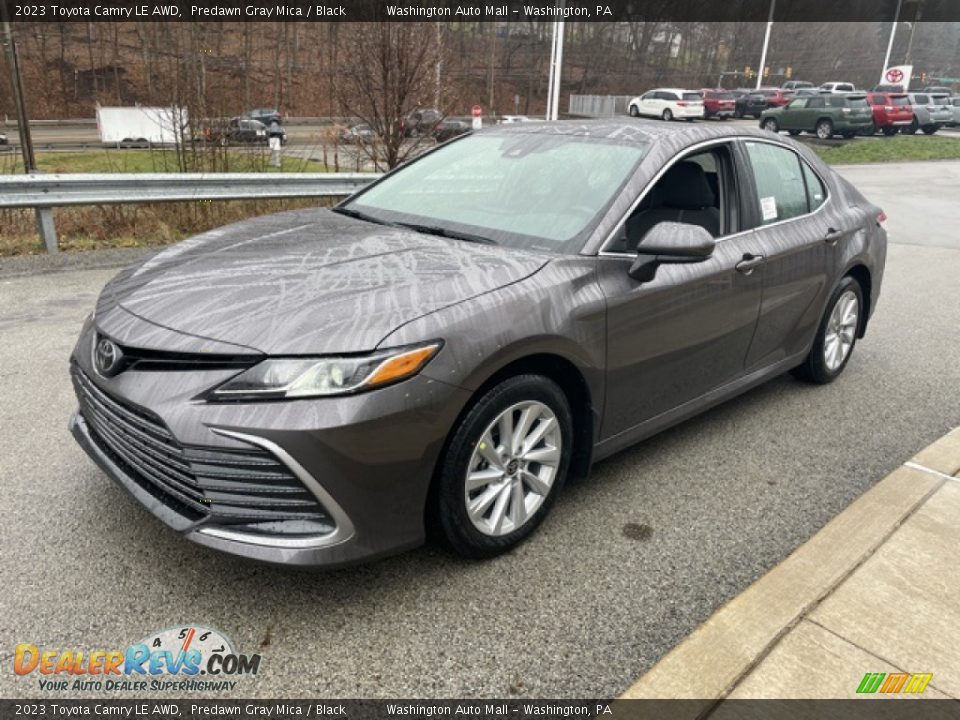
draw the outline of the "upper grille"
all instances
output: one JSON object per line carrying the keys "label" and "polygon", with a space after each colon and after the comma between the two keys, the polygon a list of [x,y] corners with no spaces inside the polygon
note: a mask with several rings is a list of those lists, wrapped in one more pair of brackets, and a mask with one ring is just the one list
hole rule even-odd
{"label": "upper grille", "polygon": [[235,530],[289,535],[324,534],[334,531],[334,523],[323,507],[283,463],[262,448],[234,449],[181,445],[159,417],[143,408],[119,400],[102,391],[82,370],[73,364],[71,373],[81,412],[97,445],[139,485],[176,512],[194,521],[208,520],[216,525],[229,525]]}

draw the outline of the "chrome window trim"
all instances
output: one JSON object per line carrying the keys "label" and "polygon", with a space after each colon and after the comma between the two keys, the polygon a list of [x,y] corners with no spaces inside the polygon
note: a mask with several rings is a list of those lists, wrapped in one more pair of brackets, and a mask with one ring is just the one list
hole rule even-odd
{"label": "chrome window trim", "polygon": [[717,243],[760,230],[774,227],[813,216],[820,212],[832,198],[832,193],[829,185],[820,173],[802,156],[798,150],[780,141],[768,138],[748,136],[732,136],[723,138],[715,138],[697,143],[682,150],[671,158],[651,179],[640,194],[621,219],[608,234],[597,254],[600,257],[635,258],[638,253],[608,251],[603,249],[609,245],[630,216],[668,169],[692,152],[718,144],[757,142],[769,144],[788,150],[796,156],[799,162],[807,166],[820,181],[826,192],[823,202],[811,212],[766,225],[762,225],[716,238]]}
{"label": "chrome window trim", "polygon": [[228,530],[222,527],[202,526],[195,531],[201,534],[230,541],[262,546],[290,549],[301,549],[327,547],[342,543],[353,537],[355,531],[352,522],[340,506],[315,478],[306,471],[293,457],[277,444],[262,437],[215,427],[210,427],[211,431],[217,434],[261,447],[271,453],[291,471],[317,499],[330,514],[335,524],[335,529],[330,533],[299,538],[288,538],[265,536]]}

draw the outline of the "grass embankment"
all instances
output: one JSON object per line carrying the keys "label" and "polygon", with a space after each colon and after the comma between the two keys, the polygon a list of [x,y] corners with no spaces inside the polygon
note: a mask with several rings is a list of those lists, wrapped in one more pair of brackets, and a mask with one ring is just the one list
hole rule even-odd
{"label": "grass embankment", "polygon": [[[306,199],[113,205],[60,208],[54,210],[60,248],[69,251],[164,245],[212,228],[249,217],[296,208],[330,204],[329,199]],[[133,173],[180,172],[182,166],[173,150],[114,150],[99,149],[76,152],[37,153],[37,166],[46,173]],[[325,172],[328,168],[323,163],[285,156],[279,169],[269,164],[269,151],[257,147],[222,153],[214,157],[184,158],[184,165],[195,167],[194,171],[237,172]],[[33,209],[0,211],[0,256],[44,253],[44,248],[37,234]],[[0,174],[23,172],[20,154],[4,153],[0,158]]]}
{"label": "grass embankment", "polygon": [[829,164],[880,163],[932,160],[951,160],[960,159],[960,138],[943,136],[916,136],[898,135],[891,137],[880,137],[868,140],[858,139],[836,147],[813,146],[817,153]]}
{"label": "grass embankment", "polygon": [[[98,149],[73,152],[39,152],[36,157],[38,168],[44,173],[129,173],[182,172],[325,172],[329,169],[323,163],[284,155],[281,159],[281,167],[273,167],[270,163],[270,154],[268,149],[254,147],[192,156],[188,154],[179,157],[174,150],[124,150]],[[19,152],[8,151],[0,155],[0,174],[14,174],[23,172],[22,158]]]}

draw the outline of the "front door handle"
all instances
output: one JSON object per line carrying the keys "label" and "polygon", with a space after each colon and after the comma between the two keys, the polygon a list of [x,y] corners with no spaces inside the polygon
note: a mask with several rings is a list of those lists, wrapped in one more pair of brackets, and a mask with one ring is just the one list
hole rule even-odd
{"label": "front door handle", "polygon": [[736,264],[735,269],[739,272],[745,275],[750,275],[754,269],[764,263],[765,259],[764,255],[759,255],[745,254],[742,260]]}
{"label": "front door handle", "polygon": [[830,227],[824,237],[824,241],[828,244],[832,245],[837,243],[838,240],[845,234],[844,231]]}

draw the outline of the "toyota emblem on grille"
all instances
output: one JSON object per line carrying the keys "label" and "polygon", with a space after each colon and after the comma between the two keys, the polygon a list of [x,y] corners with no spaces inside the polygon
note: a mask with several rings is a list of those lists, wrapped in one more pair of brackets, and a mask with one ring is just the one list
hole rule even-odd
{"label": "toyota emblem on grille", "polygon": [[98,372],[106,377],[116,373],[120,366],[123,354],[120,348],[112,341],[106,338],[100,338],[95,346],[94,359],[95,366]]}

